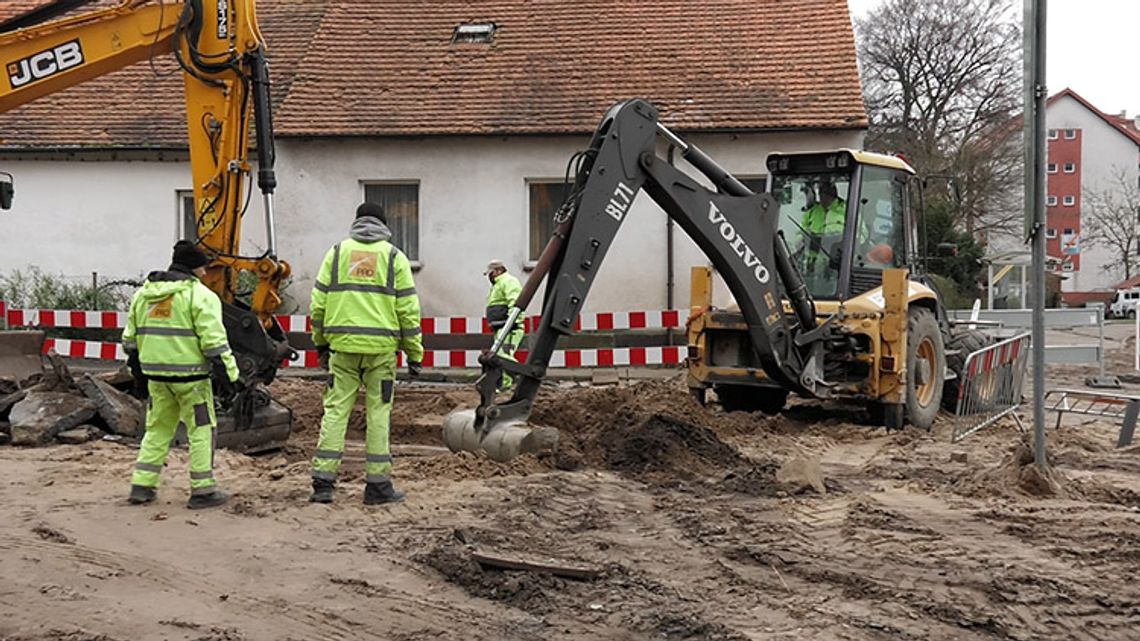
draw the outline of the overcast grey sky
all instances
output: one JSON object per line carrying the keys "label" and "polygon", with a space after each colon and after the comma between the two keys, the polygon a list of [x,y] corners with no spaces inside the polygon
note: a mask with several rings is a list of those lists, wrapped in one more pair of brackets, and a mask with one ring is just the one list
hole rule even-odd
{"label": "overcast grey sky", "polygon": [[[1140,84],[1135,64],[1139,55],[1136,48],[1140,26],[1140,0],[1048,0],[1047,5],[1047,84],[1050,95],[1069,87],[1105,112],[1113,114],[1126,110],[1131,117],[1140,111]],[[886,0],[847,0],[853,17],[861,17]],[[1022,18],[1022,0],[1011,0]]]}

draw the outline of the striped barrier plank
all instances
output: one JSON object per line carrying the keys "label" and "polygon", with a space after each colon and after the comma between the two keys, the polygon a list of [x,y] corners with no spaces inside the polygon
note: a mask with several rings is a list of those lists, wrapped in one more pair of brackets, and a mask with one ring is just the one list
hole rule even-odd
{"label": "striped barrier plank", "polygon": [[[666,365],[677,365],[683,362],[685,351],[684,346],[665,346],[661,347],[642,347],[558,350],[552,355],[550,368],[579,368]],[[49,338],[45,340],[44,353],[53,349],[61,355],[72,358],[126,361],[126,356],[119,343]],[[435,369],[480,369],[478,359],[482,352],[478,350],[432,350],[424,353],[423,367]],[[286,361],[283,366],[291,368],[319,368],[317,351],[302,351],[297,361]],[[519,351],[520,360],[525,362],[526,351]],[[400,367],[404,365],[404,356],[400,353],[399,360]]]}
{"label": "striped barrier plank", "polygon": [[[123,329],[126,325],[126,312],[112,312],[59,310],[9,309],[4,313],[0,313],[11,327],[102,329]],[[604,331],[678,328],[683,327],[688,314],[680,310],[662,310],[658,311],[606,312],[581,314],[575,325],[575,331]],[[421,324],[423,334],[428,335],[491,334],[491,329],[483,317],[423,317]],[[284,315],[276,317],[285,332],[307,333],[311,331],[311,321],[307,315]],[[526,318],[526,332],[533,332],[540,320],[539,315]],[[4,303],[0,300],[0,310],[4,310]]]}

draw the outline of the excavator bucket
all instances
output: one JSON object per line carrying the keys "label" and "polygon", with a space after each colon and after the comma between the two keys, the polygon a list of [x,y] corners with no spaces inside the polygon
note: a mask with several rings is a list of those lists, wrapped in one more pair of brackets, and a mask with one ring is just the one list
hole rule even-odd
{"label": "excavator bucket", "polygon": [[452,452],[466,451],[477,452],[483,449],[492,460],[499,462],[507,462],[520,455],[533,452],[548,451],[556,447],[559,437],[558,430],[550,427],[529,425],[525,420],[507,419],[494,422],[486,421],[483,427],[477,425],[476,411],[471,409],[453,411],[443,421],[443,441]]}
{"label": "excavator bucket", "polygon": [[0,331],[0,376],[13,379],[18,382],[43,373],[43,349],[45,334],[41,331]]}

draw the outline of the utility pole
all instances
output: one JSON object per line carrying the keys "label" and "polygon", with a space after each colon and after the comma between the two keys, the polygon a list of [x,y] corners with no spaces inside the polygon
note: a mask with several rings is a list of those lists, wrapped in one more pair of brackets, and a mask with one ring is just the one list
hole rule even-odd
{"label": "utility pole", "polygon": [[1044,471],[1047,464],[1046,451],[1044,398],[1045,372],[1045,335],[1044,320],[1045,298],[1045,196],[1046,126],[1045,117],[1047,90],[1045,83],[1046,61],[1046,0],[1024,0],[1024,89],[1025,186],[1026,232],[1032,243],[1032,283],[1034,294],[1032,316],[1033,406],[1035,463]]}

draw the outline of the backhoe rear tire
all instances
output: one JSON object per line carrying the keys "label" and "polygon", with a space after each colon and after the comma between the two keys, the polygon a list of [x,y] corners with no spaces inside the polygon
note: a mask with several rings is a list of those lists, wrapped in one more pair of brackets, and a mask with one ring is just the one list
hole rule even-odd
{"label": "backhoe rear tire", "polygon": [[769,415],[775,415],[781,412],[786,405],[788,394],[787,390],[764,386],[742,385],[718,385],[714,388],[718,399],[723,409],[728,412],[741,411],[751,412],[759,411]]}
{"label": "backhoe rear tire", "polygon": [[940,408],[943,391],[946,357],[941,330],[933,313],[927,308],[912,306],[908,311],[906,374],[906,420],[912,425],[921,429],[930,430]]}
{"label": "backhoe rear tire", "polygon": [[956,411],[960,389],[965,379],[964,374],[965,362],[969,354],[994,344],[994,339],[984,332],[979,330],[960,329],[953,332],[946,347],[947,354],[946,359],[947,368],[956,374],[957,378],[944,382],[942,407],[952,414]]}

